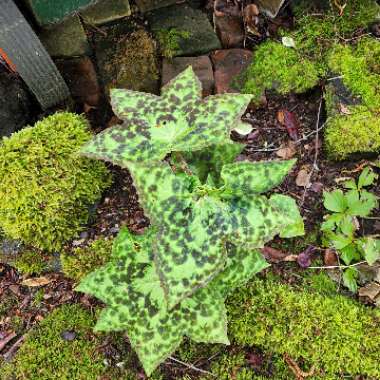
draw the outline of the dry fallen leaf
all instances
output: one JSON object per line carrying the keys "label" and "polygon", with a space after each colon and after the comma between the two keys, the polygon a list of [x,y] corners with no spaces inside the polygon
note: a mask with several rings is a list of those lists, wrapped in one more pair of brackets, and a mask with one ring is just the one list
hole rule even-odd
{"label": "dry fallen leaf", "polygon": [[297,140],[300,138],[299,131],[300,127],[300,123],[297,117],[294,113],[284,109],[282,109],[277,112],[277,119],[282,126],[285,127],[289,135],[292,140]]}
{"label": "dry fallen leaf", "polygon": [[25,279],[21,284],[25,286],[32,287],[37,287],[46,285],[52,282],[53,280],[54,279],[50,279],[44,276],[39,277],[26,279]]}
{"label": "dry fallen leaf", "polygon": [[339,264],[336,252],[332,249],[326,249],[324,253],[324,264],[327,266],[335,266]]}
{"label": "dry fallen leaf", "polygon": [[342,114],[346,115],[350,115],[352,113],[346,105],[342,103],[339,103],[339,112]]}
{"label": "dry fallen leaf", "polygon": [[307,170],[303,169],[301,169],[298,173],[296,179],[296,185],[301,187],[310,188],[311,186],[310,178],[310,174]]}
{"label": "dry fallen leaf", "polygon": [[288,141],[287,143],[281,145],[280,148],[276,153],[277,156],[284,159],[289,159],[293,158],[296,153],[297,153],[296,146],[292,141]]}
{"label": "dry fallen leaf", "polygon": [[259,11],[257,5],[253,4],[249,4],[244,8],[243,15],[244,23],[246,27],[247,30],[251,33],[258,36],[261,36],[261,34],[258,30],[259,18],[258,19]]}
{"label": "dry fallen leaf", "polygon": [[372,282],[363,287],[360,288],[358,292],[358,295],[361,297],[368,297],[371,301],[375,301],[378,296],[379,296],[380,292],[380,284],[376,283],[377,282]]}

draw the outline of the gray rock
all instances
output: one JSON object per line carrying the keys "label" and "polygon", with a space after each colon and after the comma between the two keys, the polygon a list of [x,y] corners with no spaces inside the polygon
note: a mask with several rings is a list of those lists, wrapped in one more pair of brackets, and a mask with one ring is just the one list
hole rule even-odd
{"label": "gray rock", "polygon": [[102,0],[94,5],[87,8],[80,12],[83,19],[86,23],[93,25],[99,25],[118,20],[131,15],[131,10],[130,5],[128,0]]}
{"label": "gray rock", "polygon": [[[178,53],[174,56],[193,56],[205,54],[211,51],[216,50],[221,48],[221,44],[210,23],[206,14],[199,10],[192,8],[186,4],[182,4],[161,9],[148,13],[146,17],[150,23],[153,32],[157,38],[164,32],[176,31],[179,32],[178,42],[179,46]],[[180,36],[185,33],[188,36]]]}
{"label": "gray rock", "polygon": [[0,261],[1,263],[12,264],[14,261],[22,251],[23,249],[23,245],[21,241],[6,238],[2,238],[0,235]]}
{"label": "gray rock", "polygon": [[51,56],[56,57],[70,57],[88,55],[92,52],[84,29],[77,14],[75,15],[56,25],[44,30],[39,34],[41,41]]}
{"label": "gray rock", "polygon": [[136,0],[136,3],[138,7],[141,12],[145,12],[164,7],[175,4],[178,0]]}
{"label": "gray rock", "polygon": [[32,104],[31,97],[22,81],[14,74],[11,74],[4,71],[2,73],[0,66],[0,138],[4,136],[8,136],[24,127],[29,122]]}
{"label": "gray rock", "polygon": [[276,17],[282,6],[285,2],[285,0],[257,0],[257,4],[262,12],[273,18]]}

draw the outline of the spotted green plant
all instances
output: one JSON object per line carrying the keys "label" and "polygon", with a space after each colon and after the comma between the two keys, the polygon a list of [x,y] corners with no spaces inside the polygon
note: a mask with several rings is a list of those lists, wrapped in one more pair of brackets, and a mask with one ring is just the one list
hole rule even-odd
{"label": "spotted green plant", "polygon": [[123,167],[128,167],[128,163],[155,163],[161,160],[170,152],[195,151],[214,145],[228,142],[231,130],[241,123],[240,118],[250,102],[252,96],[241,94],[224,94],[212,96],[202,99],[202,90],[200,81],[195,75],[191,66],[162,88],[161,96],[122,89],[115,89],[111,91],[111,100],[114,111],[119,118],[123,120],[123,124],[106,129],[83,147],[82,152],[87,156],[113,162]]}
{"label": "spotted green plant", "polygon": [[[125,330],[148,375],[177,348],[184,335],[198,342],[221,343],[228,344],[226,316],[224,301],[228,293],[267,266],[258,249],[275,236],[291,237],[303,234],[303,222],[293,198],[277,194],[268,197],[263,194],[281,183],[294,164],[294,160],[265,162],[231,162],[238,148],[229,141],[229,132],[239,124],[241,115],[248,103],[249,97],[233,94],[200,99],[201,86],[189,68],[164,89],[162,95],[150,103],[151,115],[136,102],[153,95],[118,91],[113,102],[119,116],[123,116],[124,124],[104,132],[83,148],[84,154],[111,161],[129,169],[146,215],[150,218],[151,226],[142,236],[133,236],[124,228],[114,242],[111,261],[82,280],[77,290],[92,294],[108,305],[99,318],[96,329],[100,331]],[[211,171],[202,167],[202,158],[207,153],[211,159]],[[221,157],[219,150],[227,147],[228,152],[217,165],[213,159]],[[171,160],[162,161],[165,155],[172,153]]]}

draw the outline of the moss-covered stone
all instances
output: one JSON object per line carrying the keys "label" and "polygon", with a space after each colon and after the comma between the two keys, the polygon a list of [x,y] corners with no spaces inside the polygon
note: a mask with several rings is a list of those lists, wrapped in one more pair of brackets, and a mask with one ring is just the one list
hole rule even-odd
{"label": "moss-covered stone", "polygon": [[96,36],[96,53],[101,79],[108,93],[111,88],[123,88],[138,91],[157,93],[159,85],[159,75],[156,43],[151,37],[145,29],[138,27],[131,22],[127,21],[126,22],[109,26],[104,28],[105,34]]}
{"label": "moss-covered stone", "polygon": [[111,177],[104,164],[78,155],[79,148],[91,138],[88,124],[82,116],[66,113],[58,113],[42,120],[33,127],[26,128],[8,138],[4,138],[0,144],[0,226],[6,235],[14,239],[19,239],[28,244],[43,250],[52,251],[61,249],[64,243],[77,235],[88,221],[89,209],[100,197],[104,189],[110,185]]}
{"label": "moss-covered stone", "polygon": [[[295,29],[291,32],[281,32],[285,35],[289,35],[294,39],[297,51],[303,56],[312,59],[319,67],[323,71],[327,70],[326,58],[330,48],[337,42],[341,41],[345,38],[350,38],[356,31],[364,29],[380,18],[380,8],[375,0],[349,0],[344,2],[345,7],[341,15],[340,10],[332,0],[325,0],[314,2],[300,0],[294,8],[295,16]],[[315,7],[320,9],[309,9]]]}
{"label": "moss-covered stone", "polygon": [[380,151],[380,119],[378,115],[371,112],[364,106],[356,106],[349,109],[350,114],[345,114],[333,116],[328,122],[325,133],[325,144],[330,158],[340,160],[347,158],[349,154],[360,153],[376,152]]}
{"label": "moss-covered stone", "polygon": [[240,345],[257,346],[266,351],[271,351],[279,355],[288,354],[292,359],[304,363],[306,370],[314,366],[315,370],[315,379],[336,379],[342,374],[371,376],[375,378],[380,377],[380,365],[378,361],[378,354],[380,347],[380,339],[378,334],[380,313],[364,307],[351,300],[339,295],[324,296],[314,291],[310,287],[308,291],[295,289],[287,285],[278,283],[270,277],[265,280],[256,279],[247,287],[236,292],[230,299],[229,308],[230,331],[234,342]]}
{"label": "moss-covered stone", "polygon": [[328,63],[331,71],[341,76],[344,84],[352,94],[360,99],[363,105],[376,112],[380,110],[380,42],[374,38],[362,38],[356,46],[340,45],[335,45],[329,56]]}
{"label": "moss-covered stone", "polygon": [[66,276],[75,280],[78,281],[89,273],[102,266],[110,259],[113,240],[101,237],[92,242],[89,246],[85,247],[76,248],[71,252],[63,252],[61,255],[62,270]]}
{"label": "moss-covered stone", "polygon": [[[342,15],[332,1],[327,0],[314,2],[300,0],[295,2],[295,27],[292,31],[284,30],[280,31],[281,36],[291,38],[294,42],[295,48],[288,48],[279,43],[273,42],[262,43],[256,50],[252,64],[246,72],[245,79],[244,91],[255,95],[256,102],[265,89],[274,89],[283,94],[290,92],[303,92],[318,84],[318,79],[326,77],[328,73],[328,57],[330,51],[336,43],[352,36],[357,31],[366,28],[373,22],[379,19],[380,13],[380,8],[375,0],[350,0],[345,2],[346,6]],[[315,3],[319,4],[320,11],[315,11]]]}
{"label": "moss-covered stone", "polygon": [[344,159],[354,153],[377,153],[380,149],[380,121],[378,116],[380,109],[380,42],[373,38],[363,38],[355,46],[335,45],[330,54],[328,60],[330,70],[340,77],[339,82],[335,81],[328,85],[325,96],[327,108],[328,118],[325,135],[326,148],[330,157],[334,159]]}
{"label": "moss-covered stone", "polygon": [[[39,380],[60,379],[64,380],[81,379],[96,379],[105,373],[106,369],[103,357],[97,349],[97,338],[93,336],[91,331],[94,324],[94,317],[77,305],[65,305],[55,310],[27,335],[26,339],[12,362],[0,371],[0,380],[18,379]],[[72,332],[73,340],[65,339],[64,332]]]}
{"label": "moss-covered stone", "polygon": [[315,65],[309,60],[299,55],[295,50],[277,42],[269,41],[260,45],[254,53],[253,60],[245,74],[246,80],[243,89],[244,93],[249,93],[254,95],[254,101],[259,102],[266,89],[275,90],[282,95],[290,92],[301,93],[317,85],[319,78],[319,74]]}
{"label": "moss-covered stone", "polygon": [[146,15],[153,33],[158,39],[161,30],[174,30],[181,31],[183,35],[177,35],[180,55],[187,56],[196,56],[210,53],[208,52],[222,48],[220,42],[208,19],[206,14],[200,10],[194,9],[186,3],[158,9],[154,11],[150,12]]}

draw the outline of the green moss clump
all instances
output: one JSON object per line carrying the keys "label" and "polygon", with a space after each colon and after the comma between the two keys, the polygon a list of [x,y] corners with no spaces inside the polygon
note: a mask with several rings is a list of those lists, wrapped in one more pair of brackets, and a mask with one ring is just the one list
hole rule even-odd
{"label": "green moss clump", "polygon": [[[327,86],[325,97],[328,116],[328,120],[325,135],[325,143],[328,154],[332,159],[341,160],[354,153],[377,153],[380,149],[380,122],[379,118],[380,106],[380,44],[375,38],[363,38],[354,46],[349,46],[338,44],[334,46],[329,55],[328,62],[330,70],[341,77],[342,89],[333,84]],[[344,104],[348,111],[342,113],[340,109],[341,103],[345,103],[346,92],[350,94],[350,105]]]}
{"label": "green moss clump", "polygon": [[316,371],[314,379],[335,379],[342,374],[371,376],[376,378],[380,376],[380,365],[378,359],[378,353],[380,349],[379,322],[380,312],[365,308],[352,300],[339,295],[327,297],[312,291],[295,291],[292,287],[277,282],[270,278],[264,280],[256,278],[249,286],[236,292],[230,298],[228,307],[230,324],[229,328],[233,341],[241,345],[257,346],[267,351],[272,351],[279,355],[287,354],[296,361],[304,363],[306,371],[314,365]]}
{"label": "green moss clump", "polygon": [[72,253],[63,252],[61,255],[61,261],[64,274],[68,277],[77,281],[81,280],[86,275],[93,271],[97,268],[103,266],[110,259],[112,250],[112,239],[108,239],[103,237],[92,242],[88,247],[80,248],[75,248]]}
{"label": "green moss clump", "polygon": [[329,56],[329,66],[332,71],[342,76],[342,80],[345,86],[351,91],[353,95],[361,99],[363,105],[376,112],[380,112],[380,42],[373,38],[364,38],[359,41],[356,47],[352,47],[344,45],[336,45]]}
{"label": "green moss clump", "polygon": [[189,31],[179,30],[175,28],[165,29],[158,30],[157,35],[158,40],[160,45],[162,55],[167,58],[172,58],[177,55],[181,54],[180,43],[180,39],[189,39],[191,35]]}
{"label": "green moss clump", "polygon": [[39,275],[43,273],[43,272],[47,270],[47,264],[44,259],[42,255],[38,252],[31,250],[22,253],[18,256],[12,265],[17,269],[20,273],[28,275]]}
{"label": "green moss clump", "polygon": [[380,8],[375,0],[351,0],[345,1],[346,6],[342,15],[332,1],[327,0],[317,3],[325,3],[322,10],[318,12],[310,10],[314,3],[309,1],[299,1],[295,8],[295,28],[291,31],[279,31],[282,36],[290,37],[295,42],[295,48],[288,48],[279,43],[273,42],[266,42],[260,45],[255,52],[253,62],[246,72],[243,91],[254,95],[257,102],[265,89],[276,89],[281,95],[292,91],[298,93],[303,92],[315,86],[320,78],[325,77],[328,72],[328,53],[333,46],[345,38],[349,38],[358,30],[365,28],[373,22],[379,19],[380,13]]}
{"label": "green moss clump", "polygon": [[245,74],[246,80],[243,88],[243,92],[253,94],[255,101],[259,101],[261,97],[264,93],[265,89],[274,89],[281,94],[285,94],[292,91],[297,93],[301,93],[313,87],[317,84],[319,79],[318,72],[314,64],[309,60],[301,57],[294,49],[286,47],[279,43],[271,41],[261,44],[254,53],[254,58],[252,63]]}
{"label": "green moss clump", "polygon": [[111,178],[104,164],[78,155],[79,148],[91,138],[88,124],[82,116],[69,113],[58,113],[42,120],[33,127],[26,128],[8,138],[4,138],[0,144],[0,226],[9,237],[17,239],[43,250],[51,251],[60,250],[65,242],[77,235],[88,221],[89,207],[99,200],[103,190],[109,186]]}
{"label": "green moss clump", "polygon": [[[102,356],[97,350],[97,340],[91,332],[95,322],[92,316],[78,305],[65,305],[55,310],[36,327],[29,334],[12,362],[0,371],[0,379],[5,380],[13,378],[18,379],[39,380],[60,379],[64,380],[81,379],[96,379],[105,373],[105,367]],[[68,331],[74,332],[76,337],[72,340],[64,340],[61,334]]]}
{"label": "green moss clump", "polygon": [[[349,38],[358,30],[368,27],[369,24],[379,19],[380,13],[380,8],[375,0],[349,0],[344,2],[346,5],[342,14],[339,14],[339,10],[331,0],[319,1],[319,3],[323,3],[320,12],[308,8],[313,7],[313,2],[307,1],[301,1],[299,5],[295,7],[295,30],[290,32],[290,36],[294,39],[297,49],[301,55],[308,57],[314,61],[324,72],[327,68],[326,61],[326,57],[329,50],[334,44],[345,38]],[[286,31],[282,33],[289,35]]]}
{"label": "green moss clump", "polygon": [[350,115],[337,115],[329,119],[325,133],[325,144],[330,158],[340,160],[347,158],[348,155],[361,152],[378,152],[380,149],[380,120],[379,116],[369,111],[366,107],[360,106],[350,107]]}

